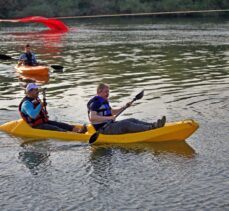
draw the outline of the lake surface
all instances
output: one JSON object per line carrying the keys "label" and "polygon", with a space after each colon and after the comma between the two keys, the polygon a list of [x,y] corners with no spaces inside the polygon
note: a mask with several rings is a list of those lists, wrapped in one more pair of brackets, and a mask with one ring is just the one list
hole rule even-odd
{"label": "lake surface", "polygon": [[16,137],[0,132],[0,210],[171,210],[229,210],[229,184],[229,140],[228,136],[229,118],[229,19],[198,19],[174,18],[170,19],[148,18],[116,18],[110,19],[69,20],[64,22],[72,29],[68,34],[50,34],[41,24],[0,24],[0,53],[18,58],[25,44],[31,43],[38,60],[50,64],[58,64],[65,67],[64,72],[51,72],[49,78],[27,78],[14,72],[14,61],[0,61],[0,124],[19,118],[17,106],[24,95],[24,87],[28,81],[36,81],[43,87],[47,88],[48,111],[51,119],[58,121],[88,123],[86,103],[95,93],[97,84],[102,81],[110,84],[111,92],[110,100],[113,107],[121,106],[130,100],[141,90],[145,89],[145,96],[118,119],[133,117],[151,122],[165,114],[169,122],[191,118],[199,122],[200,128],[185,142],[179,143],[114,145],[92,146],[79,142],[65,142],[54,140],[42,140],[28,144],[22,145],[28,139]]}

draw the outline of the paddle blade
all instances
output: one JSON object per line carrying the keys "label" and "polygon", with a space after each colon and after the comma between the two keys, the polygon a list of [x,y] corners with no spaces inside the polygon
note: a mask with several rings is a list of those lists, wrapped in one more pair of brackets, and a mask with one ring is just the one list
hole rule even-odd
{"label": "paddle blade", "polygon": [[144,91],[143,89],[140,93],[135,96],[134,100],[138,100],[142,98],[144,95]]}
{"label": "paddle blade", "polygon": [[92,135],[89,140],[90,145],[91,144],[94,143],[97,139],[99,135],[99,131],[98,131]]}
{"label": "paddle blade", "polygon": [[53,68],[55,70],[57,70],[62,71],[64,67],[60,65],[50,65],[52,69]]}
{"label": "paddle blade", "polygon": [[0,54],[0,59],[3,60],[11,60],[13,58],[7,55],[1,54]]}

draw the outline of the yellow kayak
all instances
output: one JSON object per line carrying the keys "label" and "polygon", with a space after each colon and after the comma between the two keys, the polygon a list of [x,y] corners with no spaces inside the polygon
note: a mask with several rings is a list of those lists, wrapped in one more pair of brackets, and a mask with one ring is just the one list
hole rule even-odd
{"label": "yellow kayak", "polygon": [[16,65],[15,68],[18,73],[30,75],[48,75],[49,73],[49,68],[46,66],[40,66],[42,65],[35,66],[19,65],[21,66]]}
{"label": "yellow kayak", "polygon": [[[113,143],[129,143],[148,142],[146,143],[152,142],[175,141],[183,141],[186,139],[197,130],[199,126],[198,123],[191,119],[187,119],[179,122],[167,123],[164,127],[147,131],[141,132],[124,134],[116,135],[106,135],[100,134],[98,138],[94,144],[104,143],[102,144]],[[13,121],[0,125],[0,130],[11,134],[17,136],[36,138],[44,138],[48,139],[50,138],[55,139],[59,139],[69,141],[81,141],[88,142],[91,136],[96,132],[92,125],[87,125],[88,131],[87,133],[83,134],[76,133],[72,132],[64,132],[45,130],[31,128],[24,120],[20,119],[19,120]],[[82,126],[83,125],[77,125]]]}

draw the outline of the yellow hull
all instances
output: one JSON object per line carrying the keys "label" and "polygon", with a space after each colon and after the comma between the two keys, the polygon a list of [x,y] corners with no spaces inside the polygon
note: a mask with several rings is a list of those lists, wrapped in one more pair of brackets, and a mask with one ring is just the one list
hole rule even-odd
{"label": "yellow hull", "polygon": [[[189,137],[193,133],[197,130],[199,126],[198,123],[190,119],[178,122],[168,123],[164,127],[152,130],[142,132],[125,134],[115,135],[106,135],[100,134],[95,144],[104,143],[102,144],[111,143],[127,143],[148,142],[146,143],[152,142],[175,141],[183,141]],[[34,129],[29,126],[24,120],[20,119],[21,120],[12,121],[4,124],[0,126],[0,130],[18,136],[28,137],[35,138],[46,138],[59,139],[69,141],[81,141],[88,142],[92,134],[96,132],[92,125],[88,125],[88,132],[84,134],[80,134],[71,132],[62,132],[46,130]],[[77,126],[82,126],[81,124]]]}

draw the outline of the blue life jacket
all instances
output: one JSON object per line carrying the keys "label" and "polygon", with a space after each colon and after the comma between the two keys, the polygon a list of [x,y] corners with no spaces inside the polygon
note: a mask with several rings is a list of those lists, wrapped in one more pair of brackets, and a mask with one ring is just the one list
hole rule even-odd
{"label": "blue life jacket", "polygon": [[24,61],[24,65],[34,66],[38,64],[37,63],[35,56],[32,52],[28,52],[30,53],[23,53],[20,57],[19,59]]}
{"label": "blue life jacket", "polygon": [[96,96],[94,97],[87,103],[88,113],[92,110],[93,103],[99,103],[100,105],[100,107],[96,110],[94,111],[96,111],[98,115],[103,116],[112,116],[111,109],[111,108],[108,101],[103,98],[99,96]]}
{"label": "blue life jacket", "polygon": [[[96,96],[94,97],[90,100],[89,101],[87,104],[88,112],[88,116],[90,112],[91,111],[96,111],[97,113],[97,115],[102,116],[112,116],[111,108],[108,101],[103,98],[99,96]],[[92,123],[96,130],[97,130],[103,126],[103,125],[107,123],[107,121],[103,123],[98,123],[94,122]],[[99,106],[96,110],[92,110],[93,106],[94,103],[99,105]]]}
{"label": "blue life jacket", "polygon": [[34,61],[32,53],[27,53],[25,54],[27,59],[25,62],[25,65],[33,66],[35,62]]}

